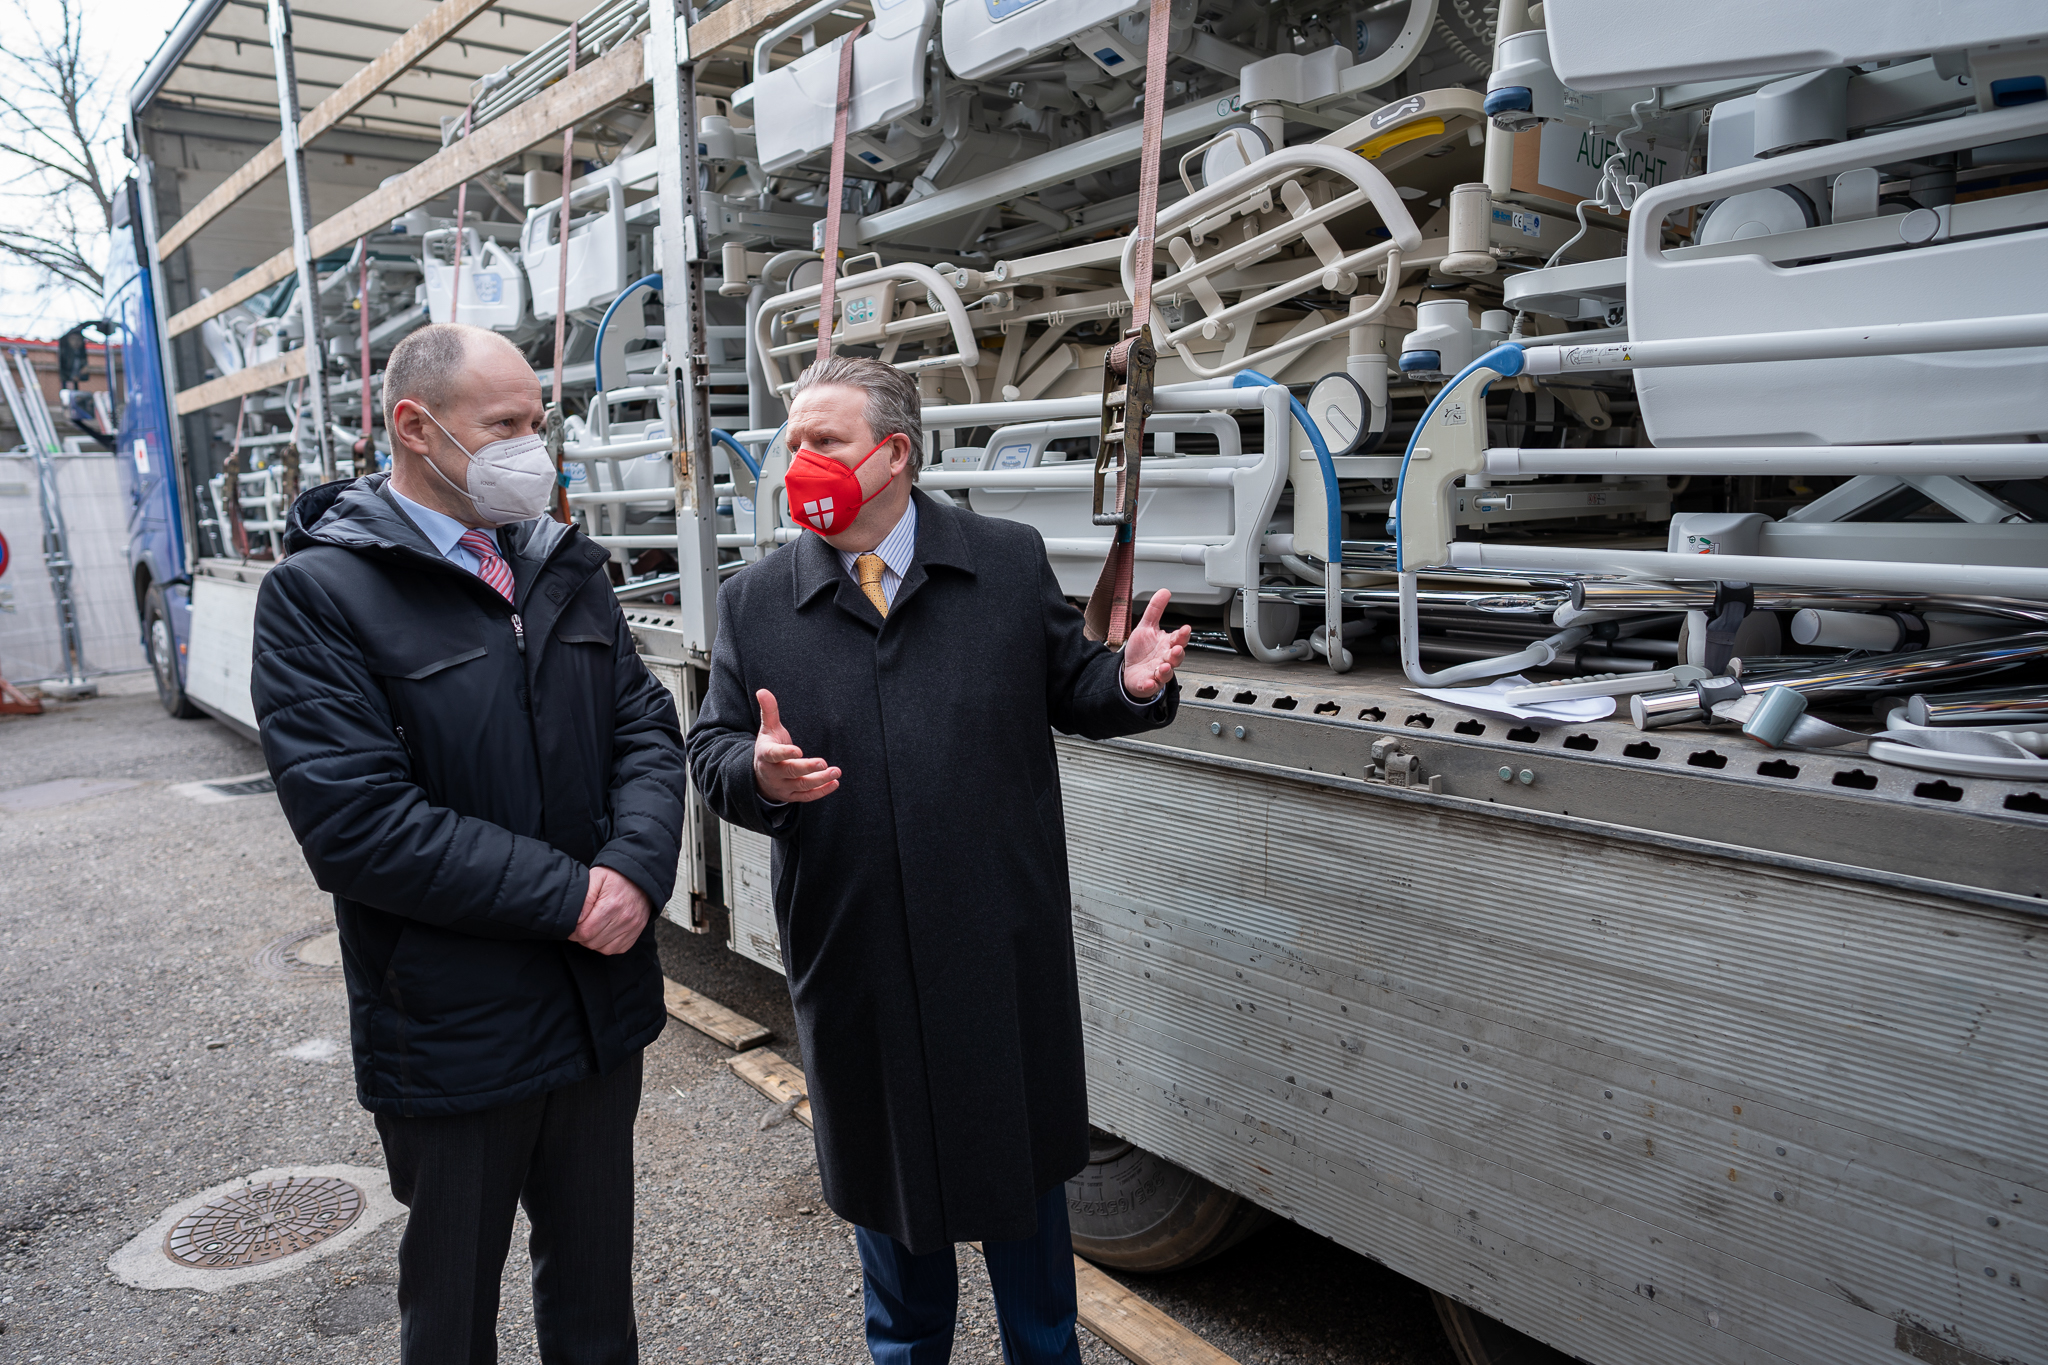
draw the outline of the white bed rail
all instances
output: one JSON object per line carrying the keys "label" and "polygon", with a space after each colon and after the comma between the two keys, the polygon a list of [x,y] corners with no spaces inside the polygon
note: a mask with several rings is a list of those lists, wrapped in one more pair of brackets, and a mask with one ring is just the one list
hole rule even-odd
{"label": "white bed rail", "polygon": [[[1155,305],[1151,322],[1159,347],[1173,346],[1193,373],[1208,379],[1247,368],[1258,369],[1374,319],[1392,308],[1398,285],[1401,253],[1417,254],[1423,241],[1404,200],[1384,174],[1358,154],[1338,147],[1310,144],[1280,149],[1160,212],[1156,234],[1180,268],[1155,284],[1153,297],[1188,293],[1204,303],[1205,315],[1174,329]],[[1385,267],[1388,279],[1381,293],[1364,313],[1352,313],[1221,366],[1210,367],[1195,359],[1187,344],[1192,339],[1214,340],[1220,329],[1253,326],[1262,310],[1315,289],[1356,288],[1360,276]],[[1178,234],[1252,197],[1276,195],[1289,214],[1286,221],[1198,261]],[[1262,257],[1298,239],[1307,240],[1316,255],[1301,274],[1225,305],[1212,280]],[[1367,207],[1377,211],[1391,239],[1346,253],[1336,244],[1325,223]],[[1304,172],[1326,175],[1352,186],[1320,206],[1310,205],[1298,179]],[[1126,294],[1135,296],[1134,238],[1123,250],[1120,269]]]}
{"label": "white bed rail", "polygon": [[[891,363],[904,372],[957,366],[965,379],[971,403],[980,403],[980,386],[975,372],[981,357],[970,319],[957,290],[931,267],[911,262],[901,262],[838,278],[835,287],[839,298],[844,299],[866,285],[898,280],[921,286],[939,305],[939,314],[888,321],[884,330],[889,339],[933,330],[936,319],[942,319],[955,345],[952,353]],[[779,360],[816,349],[815,339],[776,345],[771,339],[780,315],[820,302],[823,283],[779,294],[764,301],[756,315],[754,341],[759,357],[778,364],[768,372],[778,394],[786,397],[795,384],[779,380]],[[819,319],[820,330],[843,331],[829,319]]]}

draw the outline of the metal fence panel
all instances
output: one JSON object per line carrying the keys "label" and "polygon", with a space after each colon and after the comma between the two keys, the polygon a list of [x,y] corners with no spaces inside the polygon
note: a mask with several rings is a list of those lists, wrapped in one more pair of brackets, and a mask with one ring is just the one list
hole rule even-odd
{"label": "metal fence panel", "polygon": [[[53,456],[74,568],[73,583],[88,671],[95,673],[121,672],[147,667],[127,561],[129,501],[121,487],[114,454],[90,451]],[[0,534],[5,536],[12,557],[0,587],[12,589],[13,612],[0,611],[0,674],[17,683],[59,676],[65,672],[55,599],[42,554],[42,537],[33,458],[24,453],[0,454]]]}

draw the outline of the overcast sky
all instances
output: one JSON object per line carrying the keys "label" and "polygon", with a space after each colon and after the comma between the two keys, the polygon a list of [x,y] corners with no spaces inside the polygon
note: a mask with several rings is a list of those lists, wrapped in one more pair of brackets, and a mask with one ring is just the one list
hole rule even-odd
{"label": "overcast sky", "polygon": [[[109,85],[124,106],[127,92],[186,7],[182,0],[83,0],[86,48],[102,65]],[[37,271],[16,265],[0,265],[0,335],[54,337],[77,321],[99,315],[98,301],[73,291],[50,288]],[[34,200],[0,194],[0,214],[33,212]],[[119,169],[115,181],[126,176],[127,166],[119,151],[119,117],[109,122],[114,132],[113,161]],[[23,0],[31,16],[39,16],[55,8],[46,0]],[[0,14],[13,23],[13,16],[0,6]],[[10,47],[19,52],[21,44],[10,42]]]}

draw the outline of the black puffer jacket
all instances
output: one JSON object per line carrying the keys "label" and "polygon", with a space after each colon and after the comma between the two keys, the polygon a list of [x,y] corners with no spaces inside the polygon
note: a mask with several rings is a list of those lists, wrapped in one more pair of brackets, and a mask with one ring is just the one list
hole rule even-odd
{"label": "black puffer jacket", "polygon": [[263,579],[255,620],[252,692],[268,768],[316,882],[336,897],[360,1101],[369,1110],[407,1116],[450,1115],[504,1105],[610,1069],[658,1036],[665,1019],[652,923],[629,952],[607,957],[570,943],[593,864],[612,868],[664,906],[676,875],[687,787],[675,706],[639,659],[604,572],[605,552],[579,533],[547,518],[508,527],[498,537],[516,582],[516,609],[477,577],[446,561],[384,491],[382,475],[313,488],[293,506],[284,560]]}

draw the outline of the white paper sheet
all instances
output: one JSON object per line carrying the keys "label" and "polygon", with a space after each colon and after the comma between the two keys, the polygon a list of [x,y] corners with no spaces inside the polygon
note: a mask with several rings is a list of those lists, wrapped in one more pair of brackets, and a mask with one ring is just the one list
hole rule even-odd
{"label": "white paper sheet", "polygon": [[1548,724],[1581,723],[1602,719],[1612,714],[1617,706],[1613,697],[1581,698],[1534,705],[1507,701],[1505,694],[1511,689],[1530,685],[1528,678],[1517,675],[1499,679],[1485,686],[1432,689],[1410,688],[1404,690],[1442,702],[1485,713]]}

